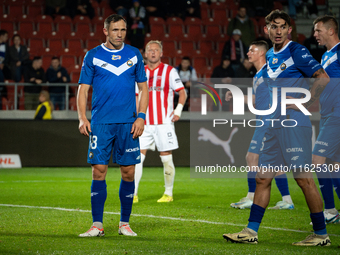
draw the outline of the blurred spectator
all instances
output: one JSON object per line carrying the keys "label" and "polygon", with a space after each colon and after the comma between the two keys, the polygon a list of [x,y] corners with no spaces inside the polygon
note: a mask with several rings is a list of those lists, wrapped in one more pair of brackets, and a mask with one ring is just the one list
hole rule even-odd
{"label": "blurred spectator", "polygon": [[138,0],[133,0],[133,6],[129,11],[129,18],[130,22],[127,22],[131,24],[131,25],[129,33],[129,37],[131,45],[139,49],[144,49],[145,31],[146,11],[144,7],[140,5],[140,1]]}
{"label": "blurred spectator", "polygon": [[151,16],[156,17],[160,17],[164,19],[165,19],[166,13],[166,1],[154,0],[144,0],[143,2],[143,6],[145,6],[147,13],[147,18]]}
{"label": "blurred spectator", "polygon": [[234,29],[232,33],[232,36],[229,41],[226,42],[223,49],[222,54],[222,59],[230,59],[231,63],[231,67],[236,71],[241,64],[244,59],[245,59],[246,49],[241,38],[242,34],[240,30],[238,29]]}
{"label": "blurred spectator", "polygon": [[187,17],[196,17],[201,18],[201,12],[200,7],[199,0],[189,0],[185,1],[181,0],[172,0],[167,2],[168,4],[167,8],[168,16],[173,16],[182,18],[183,20]]}
{"label": "blurred spectator", "polygon": [[[231,83],[233,79],[234,75],[234,71],[232,67],[231,66],[231,62],[229,58],[227,57],[223,57],[220,65],[215,67],[211,76],[211,82],[217,84],[224,84]],[[223,102],[222,106],[222,110],[225,111],[229,111],[230,107],[229,106],[229,102]],[[227,89],[220,89],[219,94],[224,96],[227,90]],[[213,105],[213,111],[217,111],[219,107],[217,104],[217,106]]]}
{"label": "blurred spectator", "polygon": [[29,86],[24,86],[25,108],[25,110],[34,110],[37,108],[39,100],[39,94],[42,89],[41,84],[46,82],[44,69],[42,67],[42,59],[40,56],[36,56],[33,60],[31,65],[27,68],[24,71],[24,79],[25,83],[30,83],[33,85]]}
{"label": "blurred spectator", "polygon": [[80,15],[87,16],[91,19],[95,16],[95,12],[90,2],[90,0],[67,0],[67,9],[69,10],[69,14],[71,18],[73,18],[77,15]]}
{"label": "blurred spectator", "polygon": [[30,64],[29,55],[28,51],[26,46],[21,44],[21,39],[20,35],[16,34],[17,35],[14,35],[12,39],[13,45],[9,47],[8,54],[8,63],[11,74],[12,79],[16,82],[20,82],[23,72],[23,68],[28,65]]}
{"label": "blurred spectator", "polygon": [[117,13],[118,14],[122,16],[127,16],[128,12],[128,11],[131,7],[131,0],[118,0],[120,1],[114,0],[110,0],[109,2],[111,9]]}
{"label": "blurred spectator", "polygon": [[288,0],[289,16],[295,20],[297,19],[297,13],[300,13],[307,18],[315,19],[317,17],[318,11],[317,7],[316,2],[315,0]]}
{"label": "blurred spectator", "polygon": [[52,119],[53,104],[52,103],[50,100],[49,93],[46,91],[44,90],[40,92],[39,97],[39,101],[40,103],[36,110],[36,111],[34,119],[37,120],[48,120]]}
{"label": "blurred spectator", "polygon": [[316,59],[320,64],[321,62],[322,56],[326,51],[326,47],[322,45],[319,45],[314,36],[314,29],[313,27],[311,33],[310,37],[306,38],[303,44],[310,52],[314,59]]}
{"label": "blurred spectator", "polygon": [[67,0],[45,0],[45,14],[53,17],[55,15],[69,15],[69,11],[66,5],[67,4]]}
{"label": "blurred spectator", "polygon": [[[186,57],[183,57],[179,66],[177,67],[176,68],[187,93],[188,98],[190,98],[190,88],[195,84],[192,84],[198,80],[198,79],[196,71],[191,65],[191,61],[189,57],[188,56],[184,56]],[[185,105],[183,109],[186,111],[188,111],[188,106],[187,102],[190,100],[187,100]]]}
{"label": "blurred spectator", "polygon": [[243,35],[242,39],[245,46],[247,50],[251,42],[255,40],[255,27],[253,22],[247,15],[247,11],[245,7],[241,6],[238,8],[238,12],[236,16],[236,17],[231,20],[228,26],[227,33],[230,37],[235,29],[239,29]]}
{"label": "blurred spectator", "polygon": [[7,57],[6,55],[8,54],[8,42],[7,44],[8,38],[8,32],[5,30],[0,30],[0,82],[4,82],[5,78],[8,78],[9,74],[9,72],[6,67]]}
{"label": "blurred spectator", "polygon": [[187,6],[186,7],[186,17],[196,17],[201,18],[201,12],[200,7],[199,0],[189,0],[185,1]]}
{"label": "blurred spectator", "polygon": [[269,0],[256,0],[258,1],[250,0],[241,0],[240,3],[240,5],[246,7],[248,15],[251,17],[264,17],[268,15],[271,11],[273,8],[273,2],[275,1]]}
{"label": "blurred spectator", "polygon": [[[257,71],[253,64],[247,59],[249,58],[245,58],[243,61],[242,65],[237,69],[235,73],[235,77],[242,78],[253,78]],[[250,79],[249,79],[250,81],[252,80]],[[251,82],[250,83],[251,85]]]}
{"label": "blurred spectator", "polygon": [[[46,78],[47,82],[52,83],[66,83],[70,82],[70,77],[66,69],[60,65],[60,61],[58,57],[52,57],[51,64],[51,66],[47,69],[46,74]],[[59,106],[59,110],[65,110],[66,91],[66,87],[64,86],[49,86],[50,97],[55,109]]]}

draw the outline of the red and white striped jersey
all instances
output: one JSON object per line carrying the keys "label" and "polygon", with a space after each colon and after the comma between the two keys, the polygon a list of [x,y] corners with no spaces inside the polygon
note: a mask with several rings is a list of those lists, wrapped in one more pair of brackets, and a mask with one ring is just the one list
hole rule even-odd
{"label": "red and white striped jersey", "polygon": [[166,124],[171,123],[171,119],[170,115],[174,109],[174,92],[179,90],[184,89],[184,87],[178,74],[176,69],[164,63],[160,63],[158,67],[151,71],[148,66],[145,66],[145,70],[146,72],[148,85],[149,95],[149,103],[148,108],[146,113],[146,117],[145,124],[149,125],[153,125]]}

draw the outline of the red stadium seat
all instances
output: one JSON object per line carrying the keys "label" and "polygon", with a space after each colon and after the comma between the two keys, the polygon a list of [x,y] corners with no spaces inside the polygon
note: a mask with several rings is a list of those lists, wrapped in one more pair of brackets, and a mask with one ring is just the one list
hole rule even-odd
{"label": "red stadium seat", "polygon": [[43,7],[38,5],[28,5],[27,8],[27,16],[34,17],[40,15],[44,14],[43,13]]}
{"label": "red stadium seat", "polygon": [[102,16],[106,18],[107,17],[115,13],[115,11],[114,11],[109,7],[107,8],[101,8],[101,10]]}
{"label": "red stadium seat", "polygon": [[104,20],[106,19],[101,16],[95,16],[92,20],[92,25],[93,23],[94,27],[98,24],[101,24],[102,27],[104,27]]}
{"label": "red stadium seat", "polygon": [[73,111],[77,111],[77,108],[76,97],[71,97],[69,101],[69,110]]}
{"label": "red stadium seat", "polygon": [[197,54],[196,51],[195,43],[194,42],[190,40],[191,41],[181,41],[179,44],[179,48],[181,52],[180,53],[181,56],[187,56],[192,57],[192,56]]}
{"label": "red stadium seat", "polygon": [[60,59],[61,61],[61,65],[68,70],[68,69],[77,65],[78,65],[76,59],[76,57],[72,55],[62,55]]}
{"label": "red stadium seat", "polygon": [[48,37],[54,30],[54,28],[53,23],[45,22],[40,22],[36,24],[37,32],[38,36],[40,36],[44,38]]}
{"label": "red stadium seat", "polygon": [[172,24],[168,26],[168,34],[164,35],[166,36],[166,38],[173,40],[181,40],[185,38],[184,34],[184,29],[183,25],[177,24]]}
{"label": "red stadium seat", "polygon": [[38,15],[34,17],[35,24],[36,23],[45,22],[49,23],[53,23],[53,20],[51,16],[47,15]]}
{"label": "red stadium seat", "polygon": [[73,22],[75,25],[78,24],[83,24],[83,23],[87,24],[91,24],[91,21],[89,17],[87,16],[80,15],[76,15],[73,20]]}
{"label": "red stadium seat", "polygon": [[227,7],[228,7],[226,3],[222,2],[212,2],[210,5],[210,9],[214,10],[227,9]]}
{"label": "red stadium seat", "polygon": [[166,24],[168,25],[172,24],[170,25],[175,24],[180,25],[184,25],[183,20],[181,18],[177,17],[170,17],[166,19]]}
{"label": "red stadium seat", "polygon": [[80,56],[80,55],[84,54],[84,50],[83,48],[82,41],[79,39],[74,38],[76,39],[71,39],[67,40],[67,48],[65,49],[65,53],[70,54],[72,54],[76,56]]}
{"label": "red stadium seat", "polygon": [[216,22],[217,23],[222,25],[223,24],[228,21],[227,13],[226,9],[214,9],[212,12],[213,18]]}
{"label": "red stadium seat", "polygon": [[33,36],[33,31],[35,31],[34,27],[34,23],[32,22],[27,21],[25,22],[19,22],[18,25],[18,32],[21,36],[22,38],[26,38],[28,39]]}
{"label": "red stadium seat", "polygon": [[186,17],[185,21],[184,19],[184,24],[185,26],[189,25],[193,25],[193,24],[197,25],[201,25],[202,23],[201,19],[200,19],[196,17]]}
{"label": "red stadium seat", "polygon": [[217,53],[220,57],[222,54],[222,53],[225,43],[227,40],[227,39],[225,40],[221,40],[217,41]]}
{"label": "red stadium seat", "polygon": [[149,24],[152,25],[165,25],[165,22],[163,18],[159,17],[149,17]]}
{"label": "red stadium seat", "polygon": [[222,60],[221,61],[221,57],[214,57],[210,59],[210,66],[213,68],[211,69],[215,68],[215,67],[220,65]]}
{"label": "red stadium seat", "polygon": [[45,0],[25,0],[25,5],[28,6],[38,5],[39,6],[44,6],[45,2]]}
{"label": "red stadium seat", "polygon": [[161,61],[162,62],[167,64],[171,66],[172,64],[171,57],[167,56],[162,56]]}
{"label": "red stadium seat", "polygon": [[96,47],[102,43],[102,42],[104,42],[99,39],[91,38],[92,39],[87,39],[85,43],[85,48],[88,50],[92,49]]}
{"label": "red stadium seat", "polygon": [[171,40],[164,40],[163,42],[162,40],[163,51],[163,55],[168,56],[172,56],[177,54],[177,46],[175,41]]}
{"label": "red stadium seat", "polygon": [[72,38],[72,34],[73,30],[72,23],[60,23],[56,24],[56,29],[61,36],[65,39],[70,38]]}
{"label": "red stadium seat", "polygon": [[64,15],[57,15],[54,20],[54,21],[56,24],[63,23],[71,23],[73,22],[71,18],[71,17]]}
{"label": "red stadium seat", "polygon": [[210,9],[201,9],[201,18],[204,23],[205,21],[210,19]]}
{"label": "red stadium seat", "polygon": [[50,54],[58,56],[58,55],[62,54],[65,47],[64,48],[64,43],[62,39],[58,38],[53,38],[55,39],[48,39],[47,42],[46,52],[49,52]]}
{"label": "red stadium seat", "polygon": [[0,28],[5,30],[9,32],[9,33],[13,31],[15,33],[16,33],[16,29],[13,22],[9,21],[1,21],[0,24]]}
{"label": "red stadium seat", "polygon": [[40,52],[40,54],[42,53],[42,49],[46,48],[45,47],[44,40],[40,38],[30,38],[28,41],[28,46],[30,54],[33,55],[31,54],[35,55]]}
{"label": "red stadium seat", "polygon": [[51,62],[53,55],[52,53],[52,55],[48,54],[46,54],[42,56],[42,63],[43,61],[42,68],[44,69],[45,73],[50,66],[51,66]]}
{"label": "red stadium seat", "polygon": [[206,57],[193,57],[192,60],[192,66],[196,69],[197,73],[202,74],[204,69],[206,69],[208,65],[208,61]]}
{"label": "red stadium seat", "polygon": [[163,40],[165,36],[165,27],[164,25],[160,25],[152,24],[154,25],[150,25],[150,39],[152,39]]}
{"label": "red stadium seat", "polygon": [[92,32],[91,23],[78,23],[80,24],[75,24],[75,35],[74,33],[75,38],[80,38],[85,40],[91,36],[92,34],[92,37],[94,33]]}
{"label": "red stadium seat", "polygon": [[206,32],[204,36],[206,38],[210,40],[218,40],[225,37],[225,36],[226,35],[222,34],[221,27],[218,25],[206,25],[205,28]]}
{"label": "red stadium seat", "polygon": [[216,55],[216,50],[215,52],[213,41],[209,40],[204,40],[206,41],[199,41],[198,46],[198,47],[200,54],[205,55],[209,57],[212,55]]}
{"label": "red stadium seat", "polygon": [[203,37],[202,26],[197,24],[193,24],[191,25],[187,25],[187,38],[189,38],[194,41],[198,41],[202,39]]}
{"label": "red stadium seat", "polygon": [[13,5],[7,6],[8,15],[18,17],[20,17],[25,14],[25,10],[23,5],[19,4],[17,4]]}

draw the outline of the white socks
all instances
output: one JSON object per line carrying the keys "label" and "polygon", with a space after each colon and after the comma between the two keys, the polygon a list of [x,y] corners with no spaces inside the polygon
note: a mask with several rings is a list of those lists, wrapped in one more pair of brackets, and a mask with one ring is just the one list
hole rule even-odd
{"label": "white socks", "polygon": [[287,196],[282,196],[282,200],[290,204],[293,204],[293,202],[290,195],[285,195]]}
{"label": "white socks", "polygon": [[248,192],[247,197],[248,198],[251,200],[255,199],[254,198],[254,192]]}
{"label": "white socks", "polygon": [[175,168],[172,157],[172,154],[168,155],[161,156],[160,157],[163,164],[164,172],[165,190],[164,194],[171,196],[173,196],[172,192],[173,190],[174,181],[175,173]]}
{"label": "white socks", "polygon": [[146,156],[142,153],[140,153],[141,157],[141,161],[140,163],[135,165],[135,189],[134,194],[135,196],[138,195],[138,191],[139,183],[142,177],[143,169],[143,163],[145,159]]}
{"label": "white socks", "polygon": [[93,222],[93,226],[97,227],[99,229],[103,229],[103,223],[101,222]]}

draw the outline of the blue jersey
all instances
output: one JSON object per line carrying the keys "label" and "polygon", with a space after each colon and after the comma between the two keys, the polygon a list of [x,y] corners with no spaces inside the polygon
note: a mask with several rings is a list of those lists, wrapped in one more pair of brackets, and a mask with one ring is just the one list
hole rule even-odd
{"label": "blue jersey", "polygon": [[[253,79],[253,93],[255,96],[255,108],[258,110],[268,110],[270,107],[270,98],[268,86],[266,82],[264,82],[264,80],[263,76],[266,71],[266,63],[255,75]],[[257,119],[261,119],[265,120],[270,118],[270,116],[256,116]],[[265,121],[264,120],[265,125],[269,125],[270,123],[271,122]]]}
{"label": "blue jersey", "polygon": [[323,117],[327,117],[332,115],[340,117],[340,58],[339,60],[340,52],[340,43],[338,43],[330,50],[324,53],[322,57],[321,64],[328,75],[331,79],[320,96],[321,111],[320,112]]}
{"label": "blue jersey", "polygon": [[92,102],[92,115],[91,124],[124,123],[133,123],[137,117],[136,109],[135,82],[143,82],[147,81],[142,57],[138,49],[129,45],[123,44],[122,48],[118,50],[111,50],[102,44],[87,52],[83,64],[79,81],[80,84],[85,84],[92,85],[93,89]]}
{"label": "blue jersey", "polygon": [[[308,116],[304,115],[301,111],[291,109],[287,109],[285,117],[281,113],[281,87],[295,87],[304,88],[309,90],[309,86],[307,82],[304,78],[310,78],[318,70],[323,67],[312,57],[307,48],[295,42],[290,41],[279,51],[275,53],[272,47],[266,54],[268,80],[267,80],[270,94],[271,104],[272,106],[272,91],[274,87],[277,87],[278,95],[278,104],[276,110],[271,116],[272,119],[280,119],[280,121],[287,119],[293,119],[297,122],[297,126],[306,126],[311,127],[311,123]],[[287,95],[296,98],[301,98],[305,94],[299,93],[287,93]],[[278,120],[274,122],[274,127],[282,127]],[[289,123],[289,125],[294,125],[294,123]]]}

